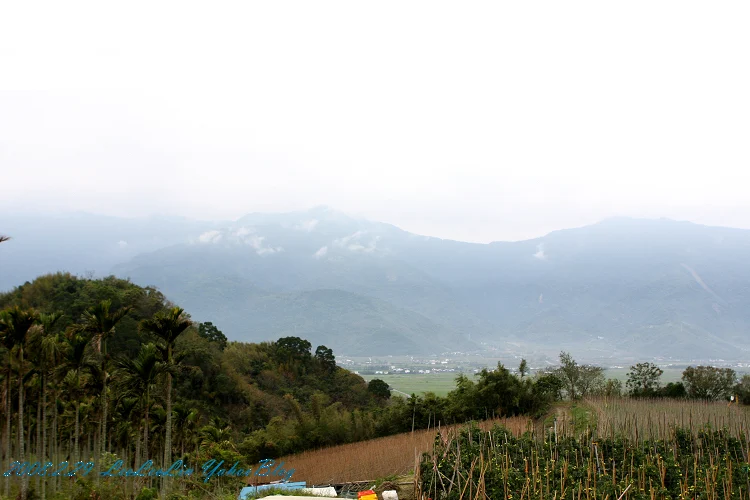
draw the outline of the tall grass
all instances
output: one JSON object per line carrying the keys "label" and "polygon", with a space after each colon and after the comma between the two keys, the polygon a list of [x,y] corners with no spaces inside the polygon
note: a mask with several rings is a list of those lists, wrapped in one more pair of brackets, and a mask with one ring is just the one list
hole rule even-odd
{"label": "tall grass", "polygon": [[726,428],[732,437],[750,437],[750,407],[722,402],[666,399],[597,398],[585,401],[596,412],[598,436],[624,435],[637,440],[650,439],[669,439],[675,427],[685,428],[694,433],[708,426],[714,429]]}

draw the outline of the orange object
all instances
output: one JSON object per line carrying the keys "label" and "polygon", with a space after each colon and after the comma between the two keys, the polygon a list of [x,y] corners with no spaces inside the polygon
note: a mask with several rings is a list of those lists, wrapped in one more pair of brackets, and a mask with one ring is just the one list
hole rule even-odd
{"label": "orange object", "polygon": [[378,498],[376,494],[373,490],[368,490],[364,491],[358,492],[358,500],[378,500]]}

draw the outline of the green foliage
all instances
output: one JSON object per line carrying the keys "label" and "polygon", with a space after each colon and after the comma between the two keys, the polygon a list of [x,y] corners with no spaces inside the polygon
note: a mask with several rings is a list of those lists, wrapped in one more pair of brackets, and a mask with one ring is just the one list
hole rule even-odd
{"label": "green foliage", "polygon": [[519,365],[519,369],[518,370],[521,377],[522,378],[529,372],[528,365],[526,359],[522,359]]}
{"label": "green foliage", "polygon": [[670,382],[664,387],[659,391],[659,396],[678,399],[687,397],[687,393],[684,384],[681,382]]}
{"label": "green foliage", "polygon": [[553,373],[541,373],[537,375],[534,385],[535,393],[545,400],[550,401],[554,401],[561,400],[564,388],[564,382],[560,377]]}
{"label": "green foliage", "polygon": [[[433,454],[423,454],[419,472],[419,486],[425,497],[459,500],[463,498],[474,498],[477,491],[483,491],[482,498],[526,498],[531,500],[589,498],[621,498],[625,489],[632,500],[680,498],[744,498],[748,482],[748,468],[743,440],[731,437],[726,430],[702,430],[695,436],[687,429],[675,428],[671,439],[638,442],[619,436],[597,439],[563,437],[558,441],[550,436],[545,440],[534,439],[528,434],[518,438],[504,428],[497,426],[487,433],[472,426],[463,429],[455,436],[436,436]],[[450,478],[461,478],[459,482]]]}
{"label": "green foliage", "polygon": [[646,363],[639,363],[631,367],[627,375],[628,378],[626,384],[629,393],[631,397],[655,397],[658,393],[660,386],[660,378],[664,371],[652,363],[644,362]]}
{"label": "green foliage", "polygon": [[323,345],[316,347],[315,358],[318,362],[326,371],[333,372],[336,368],[336,364],[335,357],[332,350]]}
{"label": "green foliage", "polygon": [[601,392],[605,381],[603,374],[604,370],[602,367],[590,365],[580,365],[578,368],[579,372],[578,383],[578,389],[581,397],[587,397]]}
{"label": "green foliage", "polygon": [[576,399],[580,394],[578,389],[579,385],[580,371],[577,363],[569,353],[561,352],[560,357],[561,366],[556,370],[556,374],[563,383],[565,389],[570,399]]}
{"label": "green foliage", "polygon": [[740,403],[745,404],[750,404],[750,374],[745,374],[734,388],[734,392],[738,399]]}
{"label": "green foliage", "polygon": [[579,435],[587,430],[596,428],[597,422],[596,416],[592,410],[586,406],[574,403],[570,408],[571,418],[572,416],[573,431],[575,435]]}
{"label": "green foliage", "polygon": [[135,498],[135,500],[154,500],[158,498],[158,490],[155,488],[143,488]]}
{"label": "green foliage", "polygon": [[724,400],[728,399],[736,382],[736,374],[733,369],[725,368],[719,368],[708,366],[701,366],[695,367],[689,366],[683,373],[682,378],[688,397],[697,399],[718,400]]}
{"label": "green foliage", "polygon": [[603,374],[604,370],[600,367],[591,365],[579,365],[568,352],[560,352],[560,367],[554,370],[553,374],[558,377],[569,398],[576,399],[596,394],[601,392],[605,382]]}
{"label": "green foliage", "polygon": [[611,397],[618,397],[622,395],[622,388],[623,384],[620,380],[611,378],[607,379],[605,383],[599,392],[599,394],[604,396]]}
{"label": "green foliage", "polygon": [[387,383],[380,379],[374,379],[369,381],[368,386],[368,391],[376,397],[382,399],[386,399],[390,398],[391,394],[389,386]]}
{"label": "green foliage", "polygon": [[292,359],[296,359],[303,360],[309,358],[310,354],[311,345],[309,341],[296,337],[282,337],[275,343],[276,351],[281,361],[286,361]]}
{"label": "green foliage", "polygon": [[[368,439],[375,436],[377,415],[386,403],[369,392],[363,378],[336,366],[333,350],[319,345],[313,358],[308,340],[290,336],[271,343],[251,344],[235,342],[225,344],[210,323],[193,326],[181,310],[166,302],[161,294],[112,277],[94,281],[60,273],[44,276],[0,296],[4,309],[0,335],[8,348],[1,349],[4,362],[10,358],[3,382],[12,377],[14,397],[17,392],[17,364],[21,346],[31,346],[34,357],[22,361],[29,374],[24,377],[26,419],[34,416],[43,396],[34,386],[39,384],[37,373],[44,373],[49,396],[46,408],[51,415],[54,407],[60,421],[54,436],[66,454],[71,441],[82,450],[92,448],[100,455],[98,439],[101,419],[107,414],[108,449],[132,461],[138,446],[159,464],[168,442],[169,374],[173,382],[171,451],[178,457],[224,457],[229,461],[239,456],[237,449],[256,460],[311,448]],[[10,320],[25,310],[35,323],[40,310],[41,327],[26,336],[14,335],[16,322]],[[36,449],[39,440],[30,432],[28,449]],[[97,353],[97,339],[102,339],[102,354]],[[107,380],[109,398],[101,397]],[[107,363],[102,355],[106,351],[111,361]]]}
{"label": "green foliage", "polygon": [[203,322],[198,325],[198,335],[210,342],[215,342],[222,351],[226,348],[228,340],[226,336],[211,322]]}

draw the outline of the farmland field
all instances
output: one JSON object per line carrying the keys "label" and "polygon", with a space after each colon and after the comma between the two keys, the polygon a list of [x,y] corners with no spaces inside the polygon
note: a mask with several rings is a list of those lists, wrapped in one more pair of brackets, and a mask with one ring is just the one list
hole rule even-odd
{"label": "farmland field", "polygon": [[[557,403],[544,418],[533,421],[522,417],[484,422],[471,432],[468,425],[441,428],[443,438],[435,448],[436,428],[292,455],[280,459],[296,469],[295,477],[313,484],[338,483],[400,477],[403,482],[409,482],[412,473],[424,497],[454,499],[515,499],[582,498],[607,500],[676,499],[750,499],[750,478],[748,474],[748,454],[750,450],[750,407],[724,403],[661,399],[596,398],[583,401]],[[509,434],[499,429],[491,430],[496,423],[507,427]],[[552,431],[557,419],[557,437]]]}
{"label": "farmland field", "polygon": [[747,440],[750,436],[750,407],[722,402],[686,401],[665,399],[592,398],[586,402],[595,411],[598,435],[621,435],[641,439],[667,439],[675,427],[685,428],[695,433],[707,426],[716,429],[726,428],[732,437]]}
{"label": "farmland field", "polygon": [[[284,462],[295,469],[294,480],[305,481],[309,484],[329,484],[353,481],[375,480],[383,477],[410,474],[414,469],[415,465],[423,452],[429,452],[434,444],[437,429],[422,430],[385,437],[362,442],[343,445],[281,457],[277,462]],[[531,420],[525,417],[491,420],[481,423],[480,427],[487,430],[496,424],[505,426],[515,434],[520,435],[530,428]],[[462,426],[450,426],[442,429],[457,428]]]}
{"label": "farmland field", "polygon": [[[455,380],[459,373],[451,373],[409,374],[360,374],[367,381],[377,378],[386,382],[394,389],[410,395],[414,393],[420,395],[426,392],[432,392],[439,396],[445,396],[455,388]],[[662,383],[676,382],[680,380],[683,368],[672,368],[666,367],[661,378]],[[607,368],[604,373],[605,377],[621,380],[624,386],[629,368]],[[469,378],[473,378],[474,373],[465,373]]]}
{"label": "farmland field", "polygon": [[445,396],[455,388],[455,380],[457,373],[432,373],[430,374],[399,374],[377,375],[360,375],[368,382],[373,379],[380,379],[388,383],[391,388],[409,395],[413,393],[420,395],[426,392],[432,392],[439,396]]}
{"label": "farmland field", "polygon": [[[511,498],[538,500],[554,498],[615,500],[678,499],[750,499],[750,477],[748,459],[750,451],[750,408],[722,402],[682,401],[661,399],[637,400],[618,398],[600,398],[555,406],[537,435],[517,436],[499,429],[488,432],[466,429],[450,433],[436,444],[431,455],[423,460],[417,474],[418,498],[444,498],[448,500]],[[548,425],[554,421],[554,434]]]}

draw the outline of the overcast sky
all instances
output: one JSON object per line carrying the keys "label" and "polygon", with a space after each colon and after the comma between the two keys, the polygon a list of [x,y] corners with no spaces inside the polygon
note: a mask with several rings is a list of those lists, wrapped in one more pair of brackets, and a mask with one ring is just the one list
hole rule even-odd
{"label": "overcast sky", "polygon": [[750,227],[750,2],[631,1],[625,2],[353,2],[74,2],[5,2],[0,9],[0,225],[3,211],[79,211],[128,216],[175,214],[201,218],[236,218],[248,212],[298,210],[322,204],[433,236],[481,242],[534,237],[554,229],[583,225],[614,215],[669,217],[711,224]]}

